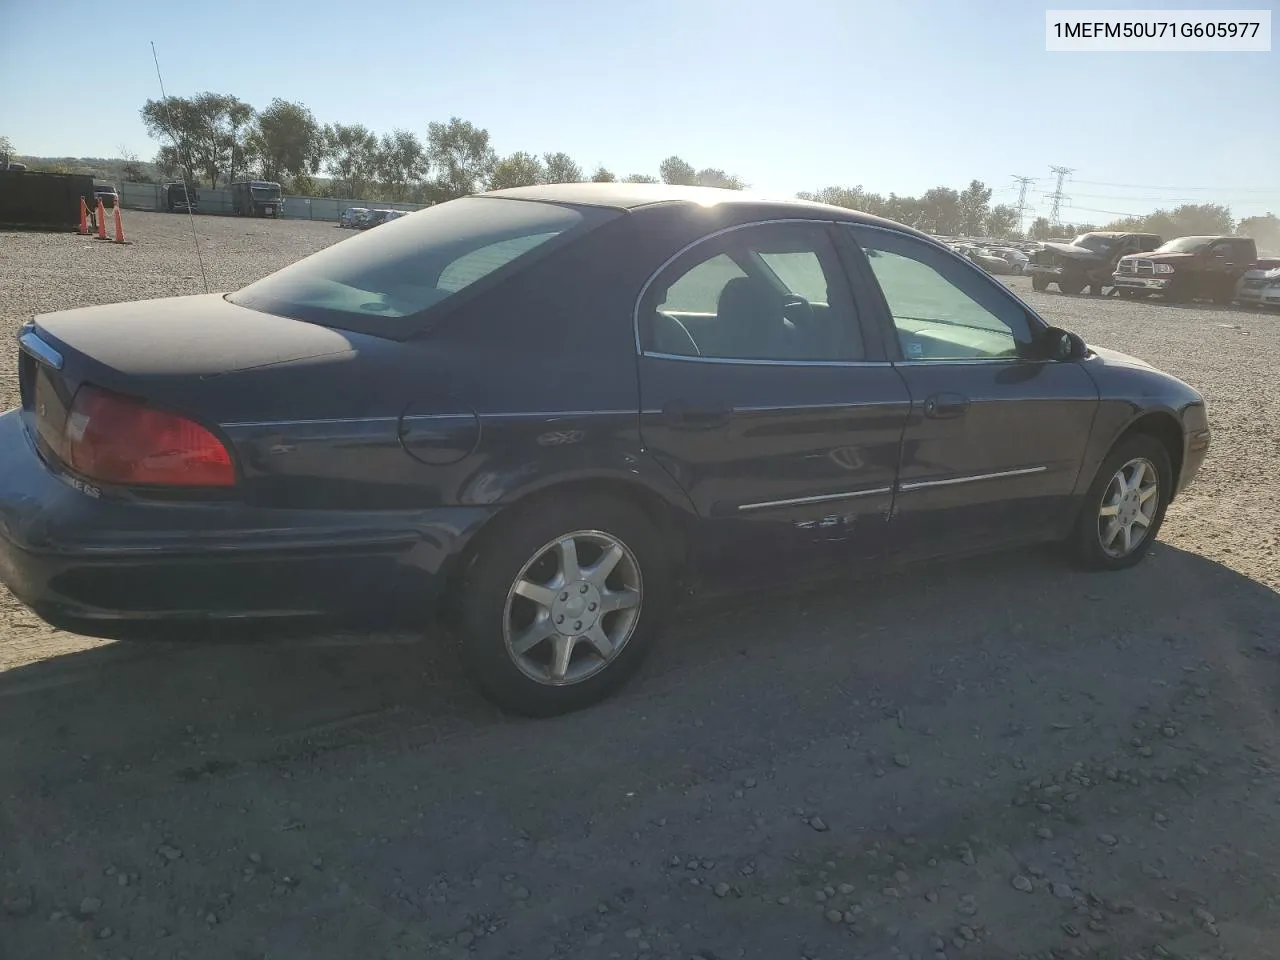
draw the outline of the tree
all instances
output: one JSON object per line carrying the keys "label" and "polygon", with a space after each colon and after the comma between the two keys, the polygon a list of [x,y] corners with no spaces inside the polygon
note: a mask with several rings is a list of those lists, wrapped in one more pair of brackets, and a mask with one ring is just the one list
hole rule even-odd
{"label": "tree", "polygon": [[822,203],[879,215],[884,215],[885,201],[881,195],[868,192],[860,185],[852,187],[830,186],[814,192],[803,192],[797,194],[798,199]]}
{"label": "tree", "polygon": [[1239,223],[1236,231],[1239,235],[1253,238],[1260,251],[1275,251],[1280,254],[1280,218],[1269,212],[1265,215],[1246,218]]}
{"label": "tree", "polygon": [[943,187],[935,187],[926,192],[919,200],[919,215],[916,223],[910,225],[933,234],[942,235],[955,235],[960,233],[961,221],[960,195],[956,190]]}
{"label": "tree", "polygon": [[153,182],[153,177],[145,170],[136,153],[125,146],[120,146],[119,151],[121,160],[120,175],[122,180],[126,182],[145,183]]}
{"label": "tree", "polygon": [[987,216],[985,223],[985,231],[987,235],[998,238],[1017,235],[1019,224],[1018,208],[1005,204],[1000,204],[991,209]]}
{"label": "tree", "polygon": [[497,161],[496,155],[490,144],[489,131],[453,116],[448,123],[431,122],[428,127],[427,155],[431,164],[440,172],[435,185],[441,199],[452,199],[477,192],[489,178]]}
{"label": "tree", "polygon": [[899,196],[891,192],[884,202],[883,209],[879,215],[906,225],[925,230],[931,229],[928,219],[924,200],[908,196]]}
{"label": "tree", "polygon": [[582,182],[584,178],[582,168],[565,153],[561,152],[544,154],[544,183],[569,183]]}
{"label": "tree", "polygon": [[263,179],[279,182],[287,176],[295,179],[314,176],[319,171],[323,158],[323,131],[312,113],[305,105],[276,98],[259,115],[248,137],[250,152],[256,159]]}
{"label": "tree", "polygon": [[524,151],[514,153],[498,161],[495,165],[489,178],[488,185],[489,189],[500,189],[534,185],[544,181],[545,171],[537,157]]}
{"label": "tree", "polygon": [[698,185],[697,172],[693,166],[677,156],[672,155],[661,162],[659,169],[662,182],[669,185]]}
{"label": "tree", "polygon": [[1170,210],[1160,209],[1144,217],[1129,217],[1111,222],[1106,229],[1154,233],[1166,238],[1196,235],[1228,235],[1232,233],[1235,225],[1228,206],[1210,204],[1185,204]]}
{"label": "tree", "polygon": [[630,174],[622,179],[622,182],[633,183],[642,183],[655,184],[661,182],[656,178],[646,174]]}
{"label": "tree", "polygon": [[981,181],[974,179],[957,198],[957,211],[958,215],[957,232],[970,236],[982,235],[989,212],[990,199],[993,191]]}
{"label": "tree", "polygon": [[601,165],[597,169],[591,178],[591,182],[615,182],[616,178],[613,173]]}
{"label": "tree", "polygon": [[696,183],[702,186],[738,190],[743,190],[746,185],[739,177],[727,174],[724,170],[712,168],[705,168],[696,174]]}
{"label": "tree", "polygon": [[409,187],[425,179],[429,168],[424,146],[415,134],[406,130],[398,129],[382,136],[375,152],[375,174],[388,199],[403,201],[407,198]]}
{"label": "tree", "polygon": [[1037,217],[1033,222],[1028,234],[1031,240],[1044,240],[1048,239],[1054,235],[1054,229],[1047,217]]}
{"label": "tree", "polygon": [[332,124],[325,126],[323,136],[326,154],[326,171],[336,179],[344,182],[349,198],[358,199],[362,188],[376,173],[379,144],[377,137],[362,124]]}
{"label": "tree", "polygon": [[230,181],[246,162],[246,132],[255,115],[252,107],[234,96],[205,92],[189,98],[172,96],[162,100],[148,100],[140,111],[144,124],[153,138],[168,137],[173,152],[166,153],[163,147],[158,162],[171,167],[180,165],[187,170],[191,181],[198,170],[210,187],[216,188],[224,178]]}
{"label": "tree", "polygon": [[7,162],[14,152],[14,149],[11,140],[6,136],[0,136],[0,161]]}

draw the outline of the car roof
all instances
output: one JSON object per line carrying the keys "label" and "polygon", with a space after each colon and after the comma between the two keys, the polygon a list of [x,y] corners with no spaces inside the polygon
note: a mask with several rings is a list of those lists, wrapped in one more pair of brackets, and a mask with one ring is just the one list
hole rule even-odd
{"label": "car roof", "polygon": [[842,207],[797,199],[778,199],[746,191],[720,188],[639,183],[606,183],[587,182],[541,185],[503,189],[479,194],[483,197],[507,198],[615,208],[628,211],[661,204],[768,208],[772,216],[818,217],[889,226],[914,233],[919,232],[890,220]]}

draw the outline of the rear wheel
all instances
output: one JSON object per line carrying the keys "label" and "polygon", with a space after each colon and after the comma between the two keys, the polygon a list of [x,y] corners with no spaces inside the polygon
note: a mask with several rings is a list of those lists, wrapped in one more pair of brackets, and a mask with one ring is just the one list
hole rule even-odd
{"label": "rear wheel", "polygon": [[609,695],[635,672],[661,627],[671,596],[671,572],[663,542],[644,512],[626,501],[598,497],[546,502],[521,514],[481,544],[462,578],[457,614],[463,663],[481,690],[502,709],[529,716],[549,716],[583,708]]}
{"label": "rear wheel", "polygon": [[1120,570],[1137,564],[1148,551],[1161,526],[1172,490],[1172,474],[1168,452],[1160,441],[1146,434],[1134,434],[1118,442],[1100,468],[1086,496],[1073,537],[1073,546],[1077,560],[1087,568],[1102,570]]}

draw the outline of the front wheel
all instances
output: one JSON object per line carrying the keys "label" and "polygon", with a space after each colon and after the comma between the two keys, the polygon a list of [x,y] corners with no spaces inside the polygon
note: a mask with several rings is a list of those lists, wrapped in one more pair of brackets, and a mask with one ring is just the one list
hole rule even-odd
{"label": "front wheel", "polygon": [[1081,279],[1074,277],[1064,277],[1059,277],[1058,284],[1059,288],[1062,293],[1070,295],[1075,295],[1080,293],[1084,287],[1084,283]]}
{"label": "front wheel", "polygon": [[1034,291],[1042,292],[1046,290],[1048,285],[1048,279],[1042,274],[1036,273],[1032,275],[1032,287]]}
{"label": "front wheel", "polygon": [[1147,553],[1161,526],[1172,491],[1172,473],[1168,452],[1160,441],[1148,434],[1135,434],[1119,441],[1102,464],[1085,498],[1073,537],[1073,546],[1077,560],[1085,567],[1098,570],[1120,570],[1137,564]]}
{"label": "front wheel", "polygon": [[662,540],[644,512],[626,501],[591,497],[546,501],[518,515],[481,543],[462,576],[457,614],[463,664],[482,691],[502,709],[529,716],[552,716],[591,705],[614,691],[635,672],[661,628],[671,596],[671,569]]}

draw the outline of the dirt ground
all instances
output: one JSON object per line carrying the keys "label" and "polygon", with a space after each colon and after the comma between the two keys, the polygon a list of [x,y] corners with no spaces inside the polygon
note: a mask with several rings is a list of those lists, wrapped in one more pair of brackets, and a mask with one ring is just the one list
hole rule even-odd
{"label": "dirt ground", "polygon": [[[1275,722],[1280,667],[1280,314],[1036,294],[1020,278],[1009,281],[1053,322],[1162,366],[1207,394],[1215,444],[1199,481],[1174,505],[1150,561],[1122,575],[1080,574],[1047,549],[933,565],[870,581],[697,608],[684,614],[639,676],[614,700],[572,717],[534,723],[503,718],[470,690],[446,646],[412,637],[313,637],[278,645],[138,646],[96,641],[51,630],[6,595],[0,608],[0,959],[204,960],[503,958],[1103,958],[1280,958],[1280,749]],[[35,311],[201,289],[186,217],[128,213],[128,248],[64,236],[0,233],[0,324],[11,331]],[[196,218],[212,288],[229,289],[346,235],[330,224]],[[2,357],[4,406],[18,402],[12,348]]]}

